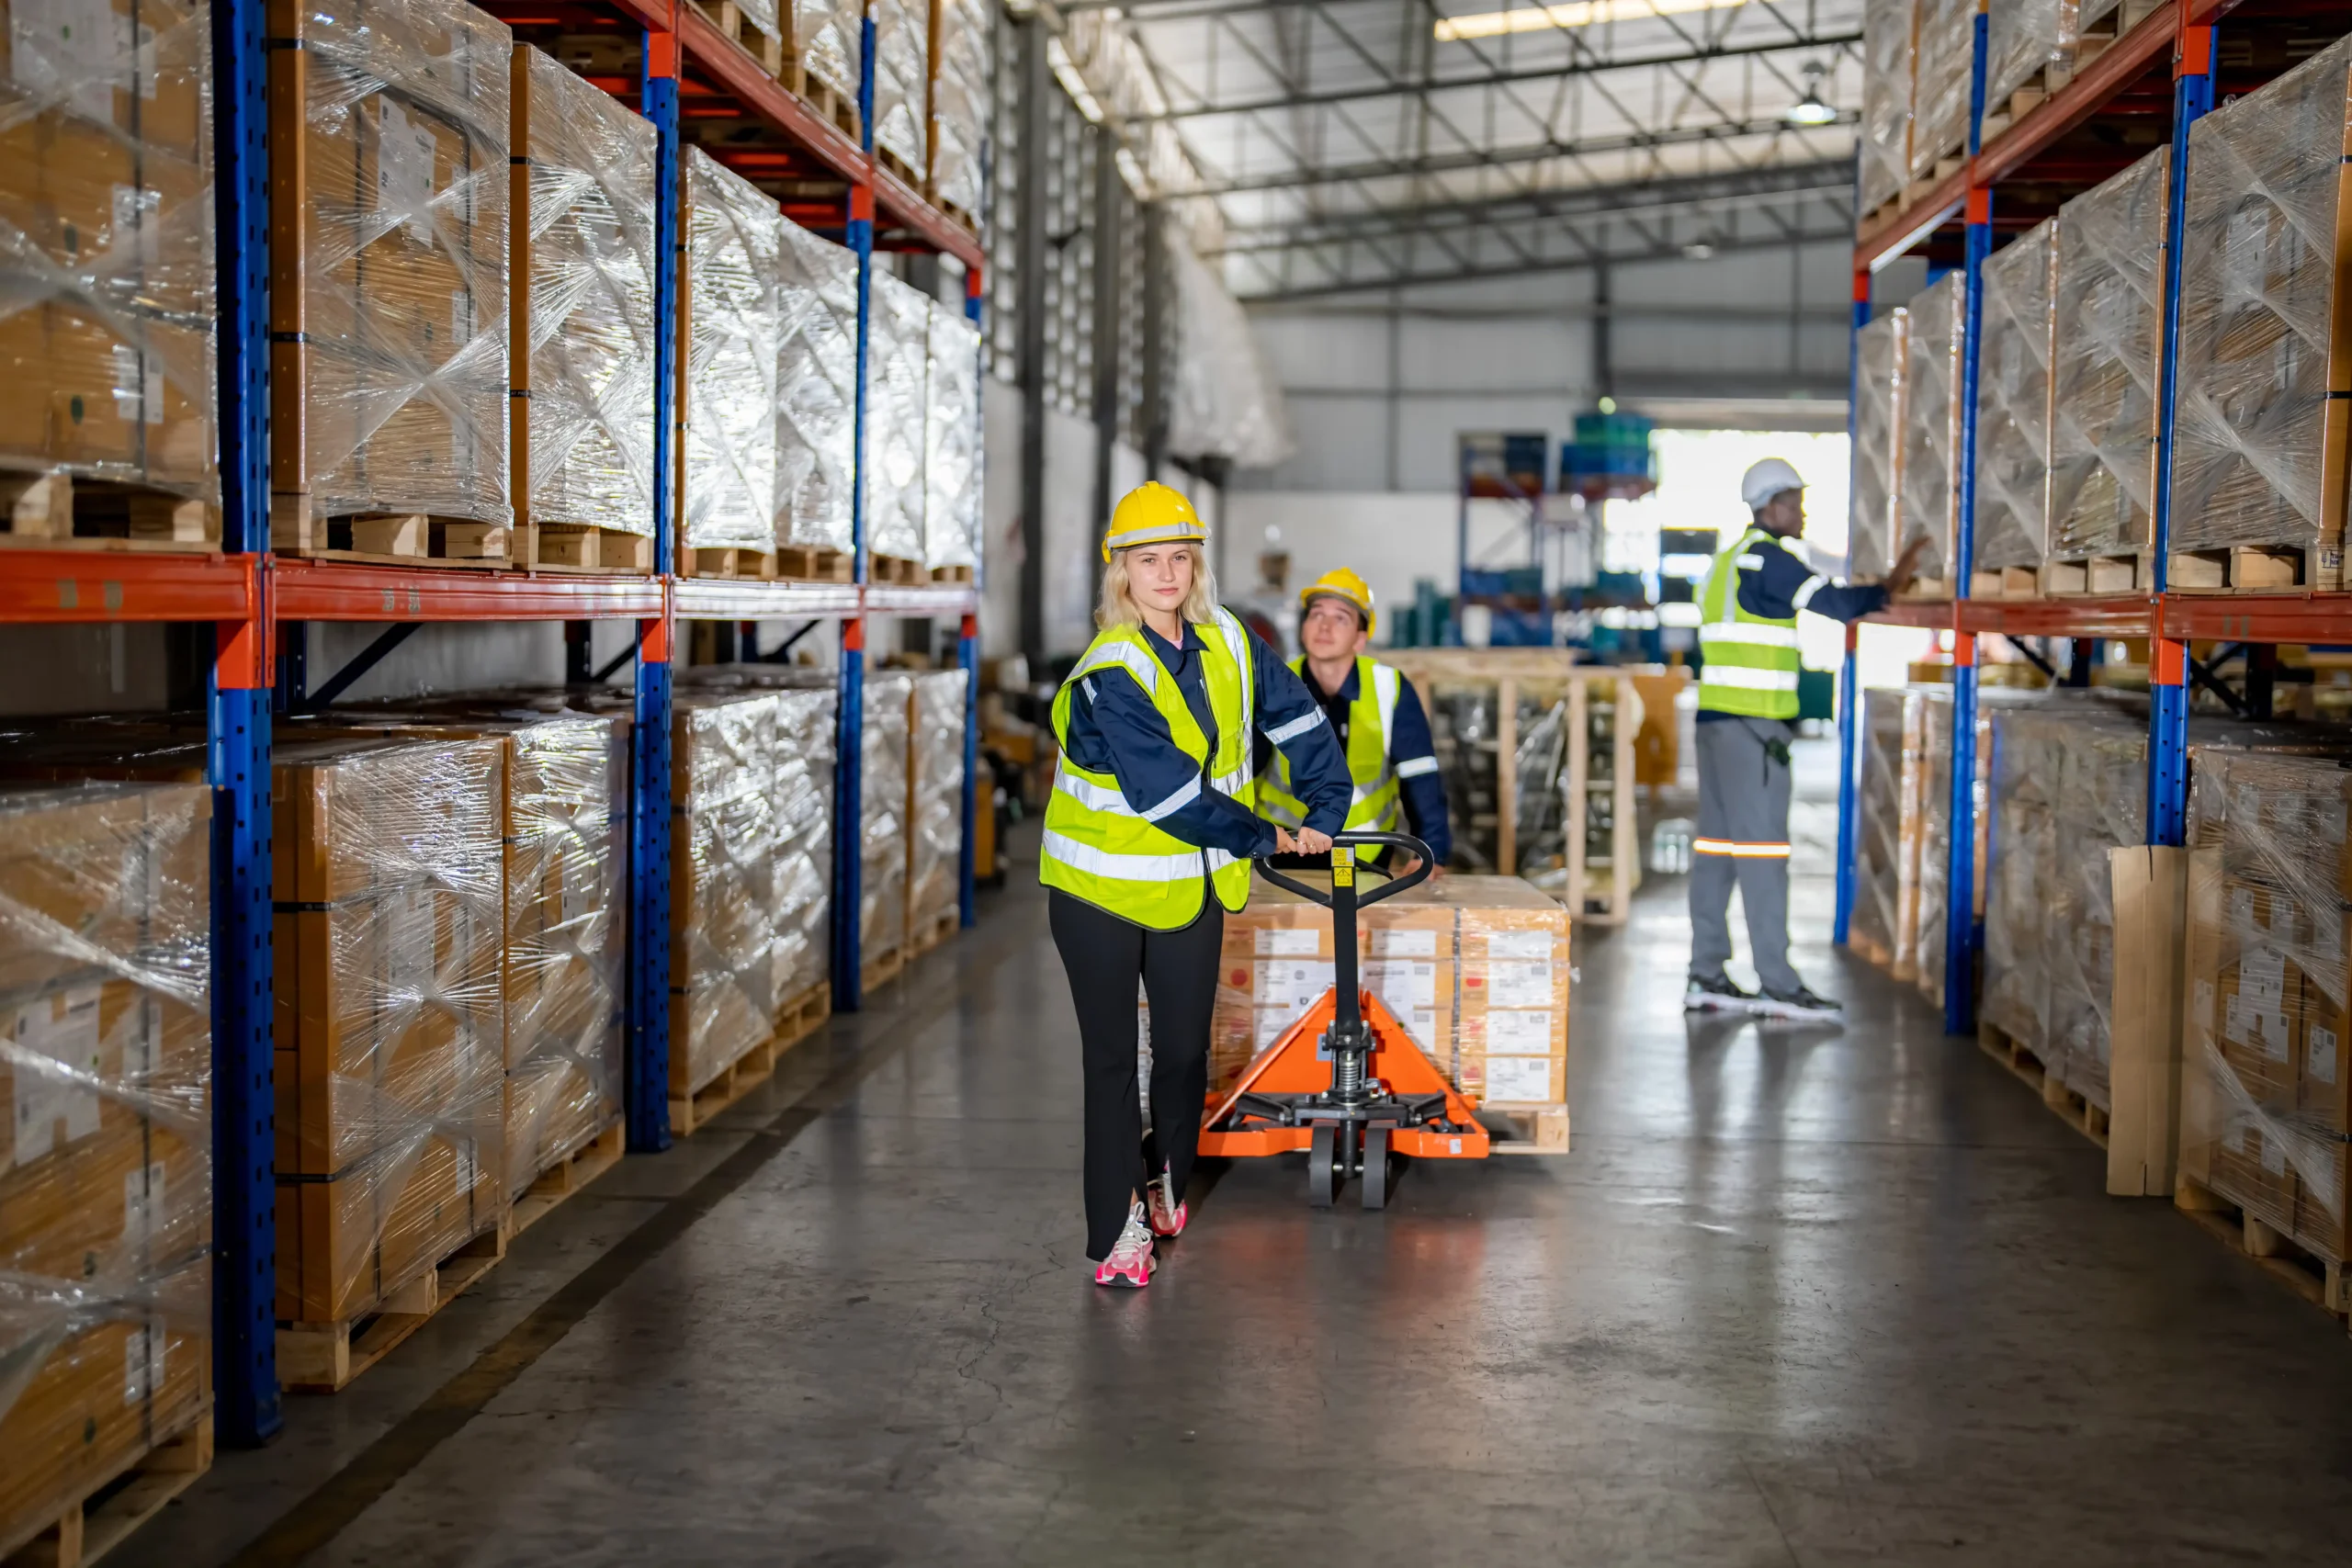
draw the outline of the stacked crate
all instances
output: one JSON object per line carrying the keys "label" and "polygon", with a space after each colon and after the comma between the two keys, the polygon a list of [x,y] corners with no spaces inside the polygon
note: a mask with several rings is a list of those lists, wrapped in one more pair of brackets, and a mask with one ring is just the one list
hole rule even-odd
{"label": "stacked crate", "polygon": [[1922,846],[1928,829],[1925,725],[1928,719],[1926,687],[1865,689],[1861,719],[1862,757],[1857,787],[1856,893],[1850,931],[1854,948],[1898,979],[1911,978],[1917,973]]}
{"label": "stacked crate", "polygon": [[871,278],[866,445],[866,543],[875,558],[871,573],[874,581],[911,581],[924,575],[927,421],[931,391],[929,371],[933,301],[927,295],[892,275],[877,270]]}
{"label": "stacked crate", "polygon": [[910,715],[916,678],[901,671],[868,671],[865,683],[862,759],[860,947],[865,987],[876,987],[898,975],[907,957]]}
{"label": "stacked crate", "polygon": [[312,7],[272,0],[270,33],[272,542],[277,551],[503,563],[510,557],[508,234],[512,34],[505,25],[458,0],[407,0],[391,11]]}
{"label": "stacked crate", "polygon": [[2175,591],[2335,590],[2342,586],[2348,444],[2352,444],[2352,288],[2343,265],[2352,218],[2352,39],[2345,39],[2264,87],[2206,116],[2190,129],[2181,286],[2179,364],[2168,587]]}
{"label": "stacked crate", "polygon": [[982,0],[933,0],[930,8],[926,197],[977,231],[983,186],[983,154],[991,96],[991,8]]}
{"label": "stacked crate", "polygon": [[2167,193],[2168,150],[2161,148],[2060,209],[2054,284],[2048,543],[2042,589],[2052,595],[2148,591],[2153,585],[2152,557],[2156,466],[2163,274],[2161,257]]}
{"label": "stacked crate", "polygon": [[1902,497],[1910,323],[1908,311],[1898,307],[1860,328],[1856,338],[1853,477],[1849,525],[1849,571],[1857,581],[1880,581],[1891,571],[1897,550],[1895,544]]}
{"label": "stacked crate", "polygon": [[1916,562],[1916,582],[1906,596],[1929,599],[1951,598],[1957,554],[1966,326],[1965,274],[1954,270],[1920,292],[1905,307],[1908,321],[1905,382],[1902,396],[1901,453],[1894,536],[1896,554],[1917,540],[1927,541]]}
{"label": "stacked crate", "polygon": [[771,694],[722,694],[695,692],[674,698],[673,749],[671,1091],[673,1105],[686,1104],[770,1039],[776,1005],[777,808],[780,705]]}
{"label": "stacked crate", "polygon": [[858,295],[855,254],[786,220],[781,223],[778,274],[779,353],[775,384],[777,471],[775,536],[786,577],[845,581],[852,576],[853,512],[856,447],[855,412]]}
{"label": "stacked crate", "polygon": [[684,154],[684,243],[680,249],[684,353],[678,356],[680,547],[680,570],[697,576],[763,578],[775,576],[778,441],[776,388],[780,328],[778,286],[784,220],[775,200],[695,147]]}
{"label": "stacked crate", "polygon": [[212,1217],[209,974],[210,791],[197,785],[96,784],[0,793],[0,912],[11,939],[0,954],[0,1097],[14,1108],[0,1134],[0,1557],[71,1519],[60,1535],[78,1540],[81,1504],[164,1446],[177,1443],[191,1472],[209,1456]]}
{"label": "stacked crate", "polygon": [[1864,49],[1863,98],[1860,133],[1860,217],[1900,202],[1910,179],[1916,22],[1914,0],[1866,0],[1863,16]]}
{"label": "stacked crate", "polygon": [[133,541],[140,547],[217,548],[220,537],[215,453],[214,265],[208,5],[160,3],[137,10],[138,48],[116,40],[107,29],[130,27],[132,11],[41,12],[16,0],[10,35],[11,66],[0,93],[6,157],[0,160],[0,285],[10,300],[0,342],[0,540],[53,547],[74,536]]}
{"label": "stacked crate", "polygon": [[1989,144],[2043,98],[2071,79],[2078,26],[2078,0],[2010,0],[1988,8],[1983,141]]}
{"label": "stacked crate", "polygon": [[910,956],[917,956],[953,932],[960,917],[960,861],[965,761],[965,713],[967,676],[960,670],[918,674],[912,681],[907,831],[908,863],[906,900]]}
{"label": "stacked crate", "polygon": [[2052,294],[2058,225],[2053,218],[2038,225],[1990,257],[1984,266],[1975,450],[1975,527],[1971,585],[1971,597],[2031,597],[2039,592],[2049,524],[2053,333]]}
{"label": "stacked crate", "polygon": [[829,684],[776,693],[778,753],[775,769],[776,924],[774,954],[779,1038],[791,1034],[801,1019],[821,1018],[830,1009],[832,815],[836,758],[837,694]]}
{"label": "stacked crate", "polygon": [[513,62],[512,263],[510,363],[516,381],[511,402],[512,483],[520,564],[575,570],[651,571],[654,492],[654,130],[650,122],[535,48],[517,47]]}
{"label": "stacked crate", "polygon": [[1917,0],[1912,90],[1909,176],[1914,184],[1940,180],[1955,169],[1967,153],[1970,127],[1974,21],[1978,7],[1975,0]]}
{"label": "stacked crate", "polygon": [[927,165],[927,120],[931,22],[929,0],[870,0],[865,15],[872,27],[873,67],[873,145],[877,158],[915,188],[921,189]]}
{"label": "stacked crate", "polygon": [[934,300],[930,307],[924,463],[924,563],[933,580],[972,581],[978,564],[984,525],[980,430],[981,338],[978,327],[950,308]]}

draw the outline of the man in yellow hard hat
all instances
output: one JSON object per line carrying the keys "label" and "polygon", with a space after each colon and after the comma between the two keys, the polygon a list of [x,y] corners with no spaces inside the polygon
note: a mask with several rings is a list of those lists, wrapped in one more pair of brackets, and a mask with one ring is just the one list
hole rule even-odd
{"label": "man in yellow hard hat", "polygon": [[[1452,852],[1448,812],[1426,713],[1413,686],[1396,669],[1371,659],[1365,651],[1376,626],[1374,594],[1360,574],[1342,567],[1327,573],[1302,591],[1299,634],[1303,654],[1291,663],[1323,709],[1345,755],[1353,788],[1344,829],[1411,832],[1430,845],[1441,870]],[[1285,825],[1300,820],[1301,804],[1292,789],[1287,761],[1270,748],[1261,748],[1258,801],[1261,813]],[[1409,859],[1394,869],[1407,874],[1419,863]],[[1360,859],[1374,859],[1379,852],[1358,850]]]}

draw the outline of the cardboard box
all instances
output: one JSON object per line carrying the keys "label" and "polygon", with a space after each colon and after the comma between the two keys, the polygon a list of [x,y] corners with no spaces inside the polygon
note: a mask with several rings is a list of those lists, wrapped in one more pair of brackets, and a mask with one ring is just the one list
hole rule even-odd
{"label": "cardboard box", "polygon": [[2172,1196],[2178,1156],[2183,995],[2189,852],[2167,847],[2126,845],[2109,850],[2116,938],[2110,1026],[2111,1051],[2107,1190],[2113,1195]]}

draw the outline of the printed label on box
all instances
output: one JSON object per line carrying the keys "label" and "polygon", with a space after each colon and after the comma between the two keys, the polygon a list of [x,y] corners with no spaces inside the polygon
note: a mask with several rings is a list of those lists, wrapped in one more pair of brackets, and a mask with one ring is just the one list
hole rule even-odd
{"label": "printed label on box", "polygon": [[162,1323],[151,1322],[132,1331],[126,1338],[125,1356],[124,1404],[134,1405],[146,1402],[159,1393],[164,1382],[167,1334]]}
{"label": "printed label on box", "polygon": [[1259,963],[1254,998],[1261,1009],[1287,1007],[1293,1016],[1310,1006],[1333,986],[1334,965],[1330,961],[1294,960]]}
{"label": "printed label on box", "polygon": [[2307,1068],[2310,1076],[2317,1081],[2332,1085],[2336,1082],[2338,1038],[2334,1031],[2313,1024],[2307,1031]]}
{"label": "printed label on box", "polygon": [[2192,990],[2192,1013],[2195,1023],[2202,1030],[2210,1032],[2212,1027],[2215,990],[2211,981],[2200,978],[2195,982]]}
{"label": "printed label on box", "polygon": [[1434,1007],[1434,964],[1374,960],[1362,965],[1364,987],[1374,992],[1400,1021],[1416,1011],[1425,1011]]}
{"label": "printed label on box", "polygon": [[1366,933],[1369,952],[1374,957],[1396,959],[1415,958],[1434,959],[1436,953],[1436,931],[1425,930],[1376,930]]}
{"label": "printed label on box", "polygon": [[1554,967],[1548,958],[1541,961],[1497,961],[1489,964],[1489,1006],[1496,1008],[1547,1008],[1554,1002]]}
{"label": "printed label on box", "polygon": [[1261,955],[1288,956],[1313,956],[1319,951],[1320,933],[1313,930],[1278,929],[1274,930],[1261,929],[1255,932],[1255,952]]}
{"label": "printed label on box", "polygon": [[1547,931],[1496,931],[1488,934],[1488,954],[1491,959],[1551,959],[1555,951],[1556,933]]}
{"label": "printed label on box", "polygon": [[[24,1165],[54,1148],[61,1122],[68,1144],[98,1132],[102,1100],[96,1087],[101,1080],[99,1019],[101,988],[93,986],[73,988],[31,1002],[17,1011],[12,1033],[16,1065],[12,1074],[15,1163]],[[47,1068],[34,1065],[32,1058],[45,1058],[55,1066]]]}
{"label": "printed label on box", "polygon": [[1552,1061],[1548,1056],[1500,1056],[1489,1055],[1486,1063],[1486,1098],[1493,1100],[1549,1103],[1553,1100]]}
{"label": "printed label on box", "polygon": [[115,87],[129,86],[129,57],[118,57],[123,37],[107,0],[13,0],[10,17],[11,78],[34,102],[64,100],[79,114],[106,124],[113,122]]}
{"label": "printed label on box", "polygon": [[412,237],[418,244],[432,244],[432,230],[428,209],[432,199],[435,151],[433,136],[426,127],[413,125],[401,106],[387,95],[379,96],[378,209],[403,217]]}
{"label": "printed label on box", "polygon": [[1491,1053],[1549,1053],[1553,1043],[1554,1014],[1549,1010],[1497,1010],[1487,1016],[1487,1050]]}
{"label": "printed label on box", "polygon": [[127,1172],[124,1178],[124,1235],[128,1240],[151,1236],[164,1213],[165,1170],[163,1162],[157,1161]]}

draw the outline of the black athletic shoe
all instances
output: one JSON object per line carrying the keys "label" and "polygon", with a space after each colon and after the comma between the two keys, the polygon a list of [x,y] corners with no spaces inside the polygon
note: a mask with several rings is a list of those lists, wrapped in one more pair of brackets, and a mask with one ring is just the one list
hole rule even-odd
{"label": "black athletic shoe", "polygon": [[1844,1010],[1842,1003],[1818,995],[1801,983],[1792,992],[1782,994],[1767,990],[1753,1002],[1754,1010],[1770,1016],[1795,1020],[1842,1021]]}
{"label": "black athletic shoe", "polygon": [[1726,1010],[1742,1011],[1753,1010],[1759,998],[1754,994],[1745,991],[1727,976],[1720,974],[1712,979],[1702,979],[1695,976],[1689,977],[1684,999],[1685,1011],[1708,1010]]}

